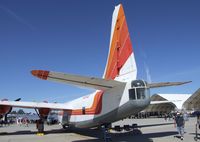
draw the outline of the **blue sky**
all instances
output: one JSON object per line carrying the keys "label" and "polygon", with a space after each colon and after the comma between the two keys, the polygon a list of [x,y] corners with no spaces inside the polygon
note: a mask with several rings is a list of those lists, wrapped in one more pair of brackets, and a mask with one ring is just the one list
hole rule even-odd
{"label": "blue sky", "polygon": [[[0,88],[0,98],[7,98],[11,100],[21,97],[23,101],[41,101],[46,100],[50,102],[65,102],[84,95],[92,91],[86,90],[75,87],[57,83],[40,80],[31,75],[30,71],[34,69],[41,69],[90,76],[102,77],[107,58],[110,34],[112,13],[115,5],[122,3],[124,8],[137,63],[139,79],[152,80],[152,82],[175,81],[184,81],[193,80],[191,84],[178,87],[171,87],[160,89],[155,89],[150,92],[155,93],[192,93],[200,87],[199,81],[200,69],[199,59],[200,47],[200,1],[196,0],[162,0],[134,0],[113,1],[103,0],[99,1],[87,0],[60,0],[56,1],[48,0],[17,0],[0,0],[0,63],[1,67],[0,72],[1,83]],[[151,77],[147,79],[146,70],[148,70]]]}

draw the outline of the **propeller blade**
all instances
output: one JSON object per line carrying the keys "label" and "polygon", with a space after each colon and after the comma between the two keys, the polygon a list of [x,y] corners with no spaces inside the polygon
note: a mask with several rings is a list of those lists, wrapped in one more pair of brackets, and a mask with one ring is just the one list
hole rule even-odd
{"label": "propeller blade", "polygon": [[20,101],[22,99],[20,98],[17,99],[13,101]]}

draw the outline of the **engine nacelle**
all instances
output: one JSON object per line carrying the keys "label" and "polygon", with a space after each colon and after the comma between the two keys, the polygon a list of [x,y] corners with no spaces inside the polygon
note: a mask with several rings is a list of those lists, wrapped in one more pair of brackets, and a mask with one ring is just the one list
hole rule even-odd
{"label": "engine nacelle", "polygon": [[50,111],[50,109],[48,108],[42,108],[38,109],[40,117],[45,118],[46,119]]}
{"label": "engine nacelle", "polygon": [[[48,108],[41,108],[39,109],[38,110],[39,116],[45,119],[47,119],[48,115],[50,111],[50,109]],[[44,103],[49,103],[46,101],[44,101]]]}
{"label": "engine nacelle", "polygon": [[[11,106],[1,105],[0,106],[0,115],[5,115],[11,111],[12,107]],[[2,99],[4,100],[0,100],[3,101],[9,101],[6,99]]]}

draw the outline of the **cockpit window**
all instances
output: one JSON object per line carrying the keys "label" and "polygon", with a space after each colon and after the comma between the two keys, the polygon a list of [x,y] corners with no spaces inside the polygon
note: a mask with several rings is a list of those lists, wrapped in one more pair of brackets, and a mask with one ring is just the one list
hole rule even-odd
{"label": "cockpit window", "polygon": [[141,80],[136,80],[131,82],[131,87],[133,88],[129,89],[129,99],[132,100],[136,100],[145,99],[147,94],[149,93],[148,90],[150,90],[146,88],[146,82],[145,82]]}
{"label": "cockpit window", "polygon": [[136,95],[135,88],[131,89],[129,89],[129,99],[132,100],[136,100]]}
{"label": "cockpit window", "polygon": [[138,88],[136,89],[137,95],[137,99],[145,99],[145,88]]}

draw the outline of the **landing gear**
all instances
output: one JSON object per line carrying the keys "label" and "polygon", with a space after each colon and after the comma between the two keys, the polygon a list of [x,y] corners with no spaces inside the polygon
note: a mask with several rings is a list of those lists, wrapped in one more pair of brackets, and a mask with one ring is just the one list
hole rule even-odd
{"label": "landing gear", "polygon": [[67,129],[69,127],[66,125],[62,125],[63,129]]}
{"label": "landing gear", "polygon": [[42,118],[41,117],[38,121],[37,119],[36,126],[37,130],[38,128],[38,134],[42,134],[40,135],[44,134],[44,122]]}
{"label": "landing gear", "polygon": [[36,120],[36,125],[37,131],[38,129],[37,135],[42,136],[44,135],[44,123],[45,117],[42,117],[38,112],[36,108],[35,110],[39,118],[40,119]]}
{"label": "landing gear", "polygon": [[104,141],[105,142],[113,141],[112,140],[110,133],[110,130],[109,129],[111,128],[107,127],[111,125],[102,125],[101,128],[102,128]]}

